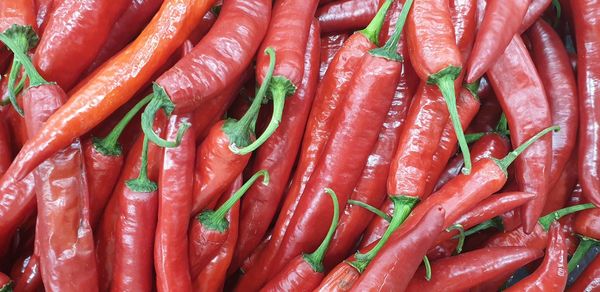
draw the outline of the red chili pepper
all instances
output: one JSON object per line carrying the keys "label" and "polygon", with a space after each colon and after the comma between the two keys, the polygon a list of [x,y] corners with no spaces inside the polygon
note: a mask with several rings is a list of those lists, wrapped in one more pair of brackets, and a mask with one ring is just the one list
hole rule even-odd
{"label": "red chili pepper", "polygon": [[[189,258],[187,252],[189,215],[191,211],[193,182],[193,174],[195,151],[195,133],[191,131],[184,135],[180,145],[176,148],[165,148],[163,155],[158,183],[158,216],[154,246],[154,265],[156,272],[157,291],[192,291],[192,283],[189,268]],[[176,128],[181,122],[190,122],[191,114],[180,116],[172,116],[167,127],[167,138],[175,139],[177,133]]]}
{"label": "red chili pepper", "polygon": [[580,261],[584,258],[590,249],[595,246],[600,246],[600,209],[593,209],[589,210],[585,210],[575,215],[573,227],[573,231],[579,235],[581,239],[575,252],[569,262],[569,272],[573,271],[578,266]]}
{"label": "red chili pepper", "polygon": [[[515,36],[504,53],[496,61],[487,74],[490,82],[506,115],[511,133],[511,141],[514,147],[521,144],[527,139],[548,126],[552,123],[550,107],[547,100],[543,84],[530,57],[528,52],[520,37]],[[533,193],[537,196],[522,208],[521,216],[525,232],[531,232],[543,209],[548,191],[551,187],[549,178],[552,161],[552,136],[547,136],[536,143],[518,158],[516,164],[516,179],[521,191]]]}
{"label": "red chili pepper", "polygon": [[189,251],[191,275],[195,283],[194,285],[203,283],[197,281],[197,277],[204,268],[219,252],[229,235],[229,221],[226,217],[234,206],[239,206],[238,201],[246,192],[254,182],[263,177],[263,184],[268,185],[270,177],[266,170],[261,170],[253,175],[245,184],[238,189],[232,189],[233,194],[216,210],[205,210],[198,214],[192,222],[189,232]]}
{"label": "red chili pepper", "polygon": [[267,170],[273,178],[268,186],[257,184],[252,186],[242,200],[240,215],[240,220],[239,234],[232,266],[236,268],[240,266],[242,261],[259,245],[277,212],[281,199],[289,180],[295,160],[291,157],[296,157],[302,140],[302,136],[315,94],[317,83],[319,64],[319,23],[314,19],[310,32],[310,36],[306,48],[303,79],[295,94],[287,99],[283,117],[285,117],[273,135],[256,151],[250,171],[253,173],[261,169]]}
{"label": "red chili pepper", "polygon": [[431,280],[425,280],[425,269],[421,268],[417,271],[407,288],[406,291],[463,291],[501,275],[513,272],[524,265],[533,261],[543,255],[543,251],[540,249],[517,247],[497,247],[495,248],[484,248],[470,252],[464,253],[457,256],[441,259],[431,264]]}
{"label": "red chili pepper", "polygon": [[320,24],[322,33],[338,33],[358,30],[366,27],[377,12],[380,0],[341,0],[321,6],[317,10],[315,15],[318,19]]}
{"label": "red chili pepper", "polygon": [[600,279],[600,257],[597,256],[595,260],[594,260],[588,265],[584,271],[577,279],[569,288],[569,291],[578,292],[589,291],[593,291],[596,289],[600,288],[600,281],[597,280]]}
{"label": "red chili pepper", "polygon": [[[0,33],[5,31],[15,24],[26,26],[28,25],[36,28],[34,0],[2,0],[0,3]],[[0,45],[0,68],[4,68],[4,65],[10,61],[10,54],[6,48],[2,45]]]}
{"label": "red chili pepper", "polygon": [[[131,98],[148,80],[152,75],[184,41],[185,37],[189,34],[212,4],[212,0],[193,1],[167,0],[163,5],[155,17],[137,39],[93,74],[71,94],[69,100],[56,113],[51,116],[37,135],[33,137],[25,144],[2,180],[19,180],[24,177],[41,162],[60,149],[69,145],[74,138],[82,135],[98,124]],[[134,64],[130,60],[137,60]]]}
{"label": "red chili pepper", "polygon": [[495,131],[494,130],[501,116],[502,110],[486,77],[482,77],[480,80],[479,87],[477,94],[480,101],[480,109],[467,130],[466,133],[482,133]]}
{"label": "red chili pepper", "polygon": [[337,34],[321,37],[321,46],[320,57],[321,61],[319,73],[319,80],[322,80],[329,66],[338,52],[342,47],[350,35],[343,33],[345,34]]}
{"label": "red chili pepper", "polygon": [[54,0],[35,0],[35,4],[37,9],[36,20],[37,27],[39,32],[42,33],[47,23],[48,19],[51,14],[52,10],[54,6]]}
{"label": "red chili pepper", "polygon": [[[345,204],[354,186],[354,182],[359,179],[371,149],[375,145],[380,128],[390,107],[402,69],[400,57],[397,53],[397,46],[409,5],[405,5],[397,24],[395,33],[382,48],[372,50],[364,55],[350,82],[347,95],[332,123],[330,137],[298,203],[276,255],[267,267],[260,266],[251,270],[241,278],[236,289],[253,289],[261,286],[277,271],[285,265],[286,261],[290,260],[304,251],[313,249],[328,231],[318,224],[322,217],[329,216],[331,206],[318,195],[323,188],[329,187],[338,193],[340,202]],[[306,232],[302,226],[313,226],[310,233]],[[348,143],[347,137],[352,137],[352,143]],[[376,97],[377,103],[371,100]],[[253,270],[260,275],[252,274]]]}
{"label": "red chili pepper", "polygon": [[525,32],[525,30],[529,29],[534,22],[539,21],[543,20],[538,20],[544,12],[550,5],[553,0],[531,0],[519,29],[519,33]]}
{"label": "red chili pepper", "polygon": [[324,276],[324,269],[323,261],[327,250],[333,238],[334,233],[338,225],[339,217],[339,206],[336,194],[330,189],[326,187],[325,192],[331,197],[333,205],[333,211],[332,222],[325,238],[315,251],[309,254],[303,254],[294,258],[263,287],[260,291],[309,291],[318,287]]}
{"label": "red chili pepper", "polygon": [[0,291],[12,291],[14,285],[11,279],[6,275],[2,273],[0,273]]}
{"label": "red chili pepper", "polygon": [[[369,50],[375,47],[385,15],[393,1],[387,1],[367,28],[352,35],[344,44],[332,61],[317,91],[308,120],[294,177],[288,190],[278,218],[273,229],[273,237],[258,260],[261,264],[255,266],[266,267],[266,263],[273,259],[278,249],[307,183],[324,148],[329,138],[330,130],[336,108],[341,108],[341,104],[347,94],[351,78],[363,55]],[[247,274],[253,269],[245,269]]]}
{"label": "red chili pepper", "polygon": [[569,199],[577,184],[577,158],[575,154],[574,156],[570,158],[565,167],[561,175],[556,182],[553,187],[548,194],[548,197],[542,213],[544,215],[548,214],[564,207],[567,206]]}
{"label": "red chili pepper", "polygon": [[596,93],[599,87],[596,81],[600,78],[600,68],[598,64],[600,57],[594,48],[600,39],[595,25],[600,17],[600,4],[594,1],[578,0],[571,3],[573,14],[577,45],[577,75],[579,94],[579,107],[580,111],[579,128],[579,181],[584,191],[584,195],[593,203],[600,206],[600,166],[598,162],[600,153],[596,150],[600,144],[600,127],[597,123],[600,119],[600,101]]}
{"label": "red chili pepper", "polygon": [[13,271],[11,271],[11,275],[14,280],[14,291],[33,292],[38,291],[38,289],[43,287],[42,278],[40,273],[40,269],[39,256],[34,253],[31,255],[15,263],[15,266],[21,269],[17,272],[20,274],[18,278],[13,274]]}
{"label": "red chili pepper", "polygon": [[11,137],[6,124],[3,119],[0,123],[0,176],[4,174],[10,165],[13,156],[12,153]]}
{"label": "red chili pepper", "polygon": [[449,2],[452,22],[454,29],[456,43],[461,52],[463,62],[466,62],[471,52],[477,28],[477,21],[476,17],[477,11],[477,0],[453,0]]}
{"label": "red chili pepper", "polygon": [[485,14],[480,22],[479,28],[472,54],[467,63],[467,74],[466,81],[470,83],[474,82],[486,73],[503,53],[515,35],[519,30],[524,17],[525,16],[531,0],[511,0],[507,1],[495,0],[488,0],[485,9]]}
{"label": "red chili pepper", "polygon": [[19,226],[25,223],[28,218],[35,213],[36,207],[36,195],[34,189],[34,179],[32,174],[17,183],[10,182],[10,183],[5,182],[0,185],[0,189],[2,193],[0,200],[0,257],[4,257],[9,250],[12,238]]}
{"label": "red chili pepper", "polygon": [[547,246],[544,259],[540,266],[530,275],[508,288],[506,291],[529,291],[533,290],[548,291],[562,291],[566,288],[568,274],[567,267],[567,248],[565,236],[561,230],[561,226],[558,222],[554,222],[550,228]]}

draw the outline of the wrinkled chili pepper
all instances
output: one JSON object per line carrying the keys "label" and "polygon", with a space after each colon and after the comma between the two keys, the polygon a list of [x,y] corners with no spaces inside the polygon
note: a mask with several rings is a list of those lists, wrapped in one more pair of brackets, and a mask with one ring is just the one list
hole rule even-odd
{"label": "wrinkled chili pepper", "polygon": [[595,49],[600,42],[600,36],[597,32],[597,23],[600,18],[600,3],[586,0],[571,1],[575,31],[577,51],[577,74],[580,116],[579,123],[579,146],[578,150],[579,160],[579,181],[587,198],[596,205],[600,205],[600,152],[596,150],[600,144],[600,127],[597,123],[600,119],[600,100],[597,93],[600,88],[598,83],[600,72],[600,53]]}
{"label": "wrinkled chili pepper", "polygon": [[554,222],[550,227],[547,245],[543,262],[532,274],[521,280],[504,291],[529,291],[533,290],[548,291],[563,291],[567,283],[568,272],[567,269],[567,246],[565,240],[565,236],[562,231],[560,223]]}
{"label": "wrinkled chili pepper", "polygon": [[592,209],[590,210],[585,210],[575,215],[575,218],[572,230],[580,236],[580,241],[576,251],[575,252],[569,262],[569,272],[573,271],[579,264],[582,259],[593,246],[600,246],[600,209]]}
{"label": "wrinkled chili pepper", "polygon": [[595,260],[594,260],[588,265],[584,271],[570,287],[568,291],[579,292],[588,291],[592,291],[595,289],[600,288],[600,281],[597,279],[600,279],[600,257],[597,256]]}
{"label": "wrinkled chili pepper", "polygon": [[319,7],[315,15],[318,19],[320,24],[322,33],[339,33],[358,30],[366,27],[377,12],[379,0],[343,0],[327,4]]}
{"label": "wrinkled chili pepper", "polygon": [[241,263],[259,244],[277,212],[278,207],[290,177],[295,159],[299,150],[302,136],[316,90],[319,66],[319,53],[320,47],[319,26],[317,21],[313,20],[306,49],[304,64],[304,74],[302,82],[295,94],[286,99],[286,106],[283,113],[284,118],[275,132],[255,153],[250,172],[255,172],[261,169],[266,169],[273,178],[268,186],[257,184],[251,187],[241,201],[239,232],[234,259],[232,266],[237,268]]}
{"label": "wrinkled chili pepper", "polygon": [[[515,36],[505,51],[487,73],[490,82],[496,94],[506,116],[511,133],[511,142],[514,147],[521,144],[527,139],[552,123],[551,110],[545,93],[544,86],[540,78],[525,46],[519,36]],[[550,185],[549,176],[552,163],[552,136],[547,136],[536,143],[518,158],[516,164],[516,180],[520,190],[526,192],[534,193],[536,197],[524,206],[521,213],[523,226],[526,232],[531,232],[535,226],[537,220],[541,214]]]}

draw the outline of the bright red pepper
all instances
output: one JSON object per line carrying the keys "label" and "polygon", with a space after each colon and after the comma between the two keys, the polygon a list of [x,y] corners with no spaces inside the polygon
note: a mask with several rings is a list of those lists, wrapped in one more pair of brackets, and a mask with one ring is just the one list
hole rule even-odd
{"label": "bright red pepper", "polygon": [[320,24],[322,33],[339,33],[358,30],[367,26],[378,10],[379,0],[341,0],[321,6],[317,10],[315,15],[318,19]]}
{"label": "bright red pepper", "polygon": [[[4,32],[14,24],[27,26],[27,25],[31,26],[35,29],[37,27],[35,19],[35,5],[34,0],[2,0],[0,3],[0,33]],[[10,54],[4,45],[0,45],[0,68],[3,68],[10,60]]]}
{"label": "bright red pepper", "polygon": [[565,167],[560,177],[559,177],[551,191],[548,193],[548,197],[546,203],[542,212],[542,215],[545,215],[567,206],[568,201],[569,203],[569,198],[576,187],[577,183],[577,158],[575,154],[574,156],[570,158]]}
{"label": "bright red pepper", "polygon": [[549,7],[553,0],[531,0],[519,29],[519,33],[523,33],[526,30],[530,28],[533,23],[537,21],[542,21],[538,20],[542,15],[547,8]]}
{"label": "bright red pepper", "polygon": [[600,281],[597,279],[600,279],[600,257],[596,257],[596,259],[591,262],[573,284],[569,287],[568,291],[577,292],[589,291],[593,291],[596,289],[600,288]]}
{"label": "bright red pepper", "polygon": [[345,34],[335,34],[322,37],[320,42],[321,46],[320,56],[321,62],[319,72],[319,80],[322,80],[329,66],[334,58],[347,40],[350,35],[343,33]]}

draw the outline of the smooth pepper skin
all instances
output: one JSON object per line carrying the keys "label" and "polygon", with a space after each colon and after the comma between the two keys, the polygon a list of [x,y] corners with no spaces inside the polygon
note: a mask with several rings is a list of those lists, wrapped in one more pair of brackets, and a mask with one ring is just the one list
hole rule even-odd
{"label": "smooth pepper skin", "polygon": [[[220,94],[237,79],[248,66],[255,55],[267,30],[271,13],[271,1],[265,0],[235,0],[224,2],[219,17],[207,35],[196,45],[192,51],[183,58],[174,66],[158,78],[156,82],[162,86],[175,106],[175,113],[184,113],[192,111],[199,106]],[[222,50],[225,43],[229,49]],[[278,61],[281,55],[277,50]],[[211,4],[215,1],[207,1]]]}
{"label": "smooth pepper skin", "polygon": [[334,34],[321,37],[321,45],[320,56],[321,62],[319,72],[319,81],[322,80],[328,68],[332,61],[344,44],[350,35],[346,33],[342,33],[340,34]]}
{"label": "smooth pepper skin", "polygon": [[[195,150],[195,131],[189,130],[184,135],[179,146],[175,148],[164,148],[163,153],[163,158],[161,163],[158,184],[158,217],[154,242],[154,265],[156,272],[157,291],[192,291],[192,285],[189,266],[188,245],[188,227],[192,203],[193,177]],[[179,116],[174,115],[169,119],[166,136],[167,140],[172,140],[176,137],[179,124],[183,122],[190,122],[191,114]]]}
{"label": "smooth pepper skin", "polygon": [[454,256],[455,257],[444,258],[431,263],[431,268],[432,278],[428,282],[425,278],[425,269],[422,267],[417,271],[407,287],[406,291],[463,291],[485,282],[498,276],[513,272],[519,268],[543,256],[543,250],[530,248],[516,247],[499,247],[495,248],[484,248]]}
{"label": "smooth pepper skin", "polygon": [[575,153],[568,161],[562,173],[548,194],[548,196],[542,215],[546,215],[562,208],[566,207],[572,194],[575,190],[577,185],[577,157]]}
{"label": "smooth pepper skin", "polygon": [[30,138],[20,151],[13,163],[1,180],[21,179],[48,157],[60,149],[69,145],[74,139],[86,133],[105,119],[113,112],[129,100],[142,86],[146,85],[153,74],[185,40],[185,39],[201,20],[214,1],[210,0],[195,1],[189,0],[167,0],[152,20],[134,42],[120,52],[92,74],[71,93],[68,101],[50,117],[38,134]]}
{"label": "smooth pepper skin", "polygon": [[598,206],[600,202],[600,152],[598,148],[600,144],[600,127],[597,123],[600,119],[600,52],[597,48],[600,44],[600,29],[597,24],[600,19],[600,2],[589,0],[577,0],[571,2],[575,29],[577,53],[577,76],[579,95],[579,108],[580,112],[579,127],[578,157],[579,161],[579,181],[583,189],[585,197]]}
{"label": "smooth pepper skin", "polygon": [[[97,0],[62,0],[54,3],[53,9],[33,56],[33,62],[40,73],[46,80],[56,82],[66,91],[70,90],[80,78],[82,74],[93,61],[107,39],[112,26],[129,4],[129,0],[115,0],[111,1]],[[73,61],[74,56],[78,61]]]}
{"label": "smooth pepper skin", "polygon": [[579,234],[593,239],[600,240],[600,209],[595,208],[595,209],[584,210],[579,212],[575,215],[575,219],[573,227],[573,231]]}
{"label": "smooth pepper skin", "polygon": [[324,277],[323,271],[315,271],[313,267],[301,256],[297,256],[291,261],[272,279],[263,287],[259,290],[262,292],[273,291],[309,291],[319,286],[319,285]]}
{"label": "smooth pepper skin", "polygon": [[466,80],[468,84],[474,82],[486,73],[510,43],[514,35],[518,32],[531,0],[488,0],[485,9],[485,13],[479,27],[472,54],[467,64],[467,75]]}
{"label": "smooth pepper skin", "polygon": [[[416,226],[409,231],[405,232],[402,237],[391,240],[381,249],[373,260],[352,287],[351,291],[369,291],[373,290],[388,291],[403,291],[408,285],[423,259],[423,257],[429,248],[434,242],[438,235],[443,229],[445,213],[443,209],[439,206],[433,206],[422,218]],[[398,230],[395,232],[402,232]]]}
{"label": "smooth pepper skin", "polygon": [[525,291],[564,291],[567,282],[568,274],[567,262],[568,252],[566,241],[566,237],[559,222],[555,222],[550,226],[548,241],[543,262],[533,273],[504,291],[510,292]]}
{"label": "smooth pepper skin", "polygon": [[380,0],[341,0],[321,6],[318,8],[315,15],[318,19],[321,26],[322,33],[338,33],[358,30],[366,27],[377,12]]}
{"label": "smooth pepper skin", "polygon": [[[37,212],[36,239],[39,243],[40,269],[45,288],[54,291],[73,291],[84,287],[92,291],[98,291],[98,279],[97,268],[94,254],[94,241],[89,219],[88,185],[85,176],[82,148],[79,140],[74,140],[70,146],[61,150],[42,163],[34,172],[35,182],[35,191],[37,195]],[[43,122],[69,98],[57,84],[45,84],[27,89],[23,96],[26,123],[29,135],[33,135],[42,128]]]}
{"label": "smooth pepper skin", "polygon": [[540,17],[549,6],[552,2],[552,0],[531,0],[519,29],[519,32],[522,33],[528,29],[537,21],[542,21]]}
{"label": "smooth pepper skin", "polygon": [[600,257],[596,257],[596,259],[591,262],[586,268],[583,273],[579,276],[573,285],[571,285],[567,291],[574,292],[593,291],[596,289],[600,288]]}
{"label": "smooth pepper skin", "polygon": [[[490,82],[506,115],[511,133],[511,142],[514,148],[544,129],[551,126],[552,120],[550,106],[541,80],[524,44],[519,36],[515,36],[505,51],[487,73]],[[552,136],[546,135],[537,141],[516,159],[516,181],[519,186],[519,190],[535,194],[537,197],[524,206],[521,213],[523,225],[526,232],[532,232],[543,209],[549,188],[552,159]]]}
{"label": "smooth pepper skin", "polygon": [[552,161],[549,182],[557,182],[575,148],[577,140],[577,131],[579,118],[577,88],[574,73],[571,66],[568,54],[560,37],[548,23],[540,19],[531,26],[527,33],[528,38],[531,44],[532,51],[531,55],[545,89],[550,107],[553,124],[560,126],[560,131],[552,133]]}
{"label": "smooth pepper skin", "polygon": [[287,98],[283,114],[283,119],[277,129],[269,139],[255,152],[251,173],[255,173],[263,169],[267,170],[272,178],[269,185],[255,184],[248,190],[241,201],[239,234],[232,268],[238,268],[241,264],[260,243],[277,213],[278,207],[289,180],[296,157],[299,151],[302,138],[313,100],[315,96],[318,79],[320,60],[320,44],[319,25],[317,21],[313,20],[306,49],[304,64],[304,74],[302,81],[295,94]]}

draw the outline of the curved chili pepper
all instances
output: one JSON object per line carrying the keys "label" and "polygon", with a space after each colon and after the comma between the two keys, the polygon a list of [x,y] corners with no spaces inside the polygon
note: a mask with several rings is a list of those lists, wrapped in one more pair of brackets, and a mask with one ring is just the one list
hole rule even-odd
{"label": "curved chili pepper", "polygon": [[565,289],[568,275],[567,268],[567,247],[561,226],[558,222],[554,222],[550,227],[548,241],[544,259],[540,266],[530,275],[508,288],[506,291],[527,291],[540,289],[542,291],[561,291]]}
{"label": "curved chili pepper", "polygon": [[575,155],[570,158],[565,167],[561,175],[558,179],[549,193],[542,214],[545,215],[567,206],[567,204],[571,195],[575,189],[577,184],[577,156]]}
{"label": "curved chili pepper", "polygon": [[347,40],[349,35],[344,33],[342,34],[337,34],[321,37],[321,47],[320,56],[321,62],[319,72],[319,80],[322,80],[329,66],[334,58]]}
{"label": "curved chili pepper", "polygon": [[[359,179],[371,149],[375,145],[380,128],[390,107],[402,69],[400,57],[397,53],[397,46],[409,5],[405,5],[397,24],[394,36],[381,48],[372,50],[364,55],[349,85],[347,96],[333,121],[329,139],[300,199],[275,256],[267,268],[261,266],[251,270],[241,278],[236,289],[252,289],[263,285],[273,273],[283,267],[287,261],[307,250],[312,250],[325,235],[326,231],[318,223],[320,218],[329,214],[328,204],[317,194],[325,187],[330,186],[339,196],[340,203],[345,204],[354,186],[354,182]],[[305,232],[303,226],[314,226],[310,233]],[[255,270],[260,276],[250,275]],[[352,137],[352,143],[348,143],[347,137]],[[378,102],[371,102],[376,95]]]}
{"label": "curved chili pepper", "polygon": [[[333,118],[337,108],[341,108],[341,104],[348,92],[350,81],[363,55],[375,46],[387,11],[393,1],[387,0],[369,26],[363,30],[354,34],[347,40],[331,62],[325,75],[318,88],[307,123],[296,169],[278,218],[273,229],[272,238],[257,262],[261,263],[254,266],[265,267],[273,260],[289,224],[308,181],[312,174],[330,136],[330,129],[333,122]],[[247,275],[253,269],[245,269]]]}
{"label": "curved chili pepper", "polygon": [[594,49],[600,41],[600,37],[596,29],[596,24],[600,16],[600,3],[584,0],[578,0],[571,3],[577,43],[577,75],[579,95],[579,107],[580,111],[578,152],[579,158],[579,181],[584,191],[584,195],[593,203],[600,206],[600,163],[600,152],[596,151],[600,143],[600,127],[597,123],[600,119],[600,109],[597,93],[600,88],[596,80],[600,79],[600,73],[598,63],[600,59],[598,52]]}
{"label": "curved chili pepper", "polygon": [[452,22],[454,29],[456,43],[461,52],[462,61],[466,62],[471,52],[477,28],[477,21],[476,17],[477,11],[477,0],[453,0],[449,2]]}
{"label": "curved chili pepper", "polygon": [[[128,0],[105,1],[95,0],[62,0],[55,3],[52,13],[49,17],[42,36],[33,56],[33,63],[45,79],[58,83],[66,91],[72,88],[94,59],[105,42],[114,23],[122,13],[129,2]],[[73,56],[77,56],[77,62],[73,62]]]}
{"label": "curved chili pepper", "polygon": [[259,291],[308,291],[317,288],[324,276],[324,268],[323,261],[326,252],[333,238],[334,233],[338,225],[339,217],[339,205],[336,194],[330,189],[326,187],[325,192],[331,197],[333,205],[333,211],[332,222],[326,236],[322,242],[314,252],[309,254],[304,254],[295,258],[289,263],[274,277]]}
{"label": "curved chili pepper", "polygon": [[19,153],[2,180],[20,180],[45,159],[60,149],[69,145],[74,138],[82,135],[105,119],[111,113],[130,99],[148,80],[152,75],[184,41],[187,36],[197,24],[213,2],[212,0],[193,1],[189,0],[167,0],[150,23],[134,42],[115,56],[92,75],[71,94],[69,100],[49,118],[37,135],[28,140]]}
{"label": "curved chili pepper", "polygon": [[[142,118],[142,128],[151,141],[162,146],[165,142],[152,132],[151,125],[157,111],[162,108],[169,112],[182,113],[189,112],[221,93],[236,80],[249,65],[256,52],[267,30],[271,11],[271,1],[265,0],[235,0],[225,2],[220,12],[220,16],[207,35],[196,45],[192,51],[156,80],[157,87],[154,91],[155,98],[146,109]],[[228,44],[231,50],[222,50],[223,44]],[[215,63],[219,65],[215,69]]]}
{"label": "curved chili pepper", "polygon": [[322,33],[336,33],[359,30],[367,26],[378,10],[380,0],[343,0],[327,4],[319,7],[316,12],[316,16],[319,21]]}
{"label": "curved chili pepper", "polygon": [[250,172],[255,172],[261,169],[266,169],[273,178],[268,186],[257,184],[252,186],[243,198],[241,203],[239,232],[234,259],[232,264],[235,268],[239,267],[244,259],[249,256],[253,249],[258,246],[277,212],[278,207],[290,177],[295,160],[289,158],[297,156],[305,126],[316,91],[319,65],[319,23],[314,19],[310,32],[310,36],[306,48],[303,79],[295,94],[287,99],[283,115],[285,117],[273,135],[256,151]]}
{"label": "curved chili pepper", "polygon": [[[531,136],[552,123],[550,107],[547,100],[543,84],[530,57],[528,52],[520,37],[516,36],[488,72],[488,78],[506,115],[511,133],[511,141],[514,147],[522,143]],[[541,214],[550,185],[549,176],[552,163],[552,136],[542,138],[517,159],[516,168],[516,178],[520,191],[535,193],[537,197],[524,206],[521,213],[523,225],[526,232],[531,232],[535,226],[536,221]]]}
{"label": "curved chili pepper", "polygon": [[523,33],[532,26],[534,22],[539,21],[543,20],[538,20],[544,12],[550,5],[553,0],[531,0],[519,29],[519,33]]}
{"label": "curved chili pepper", "polygon": [[520,28],[521,24],[529,6],[531,0],[511,0],[507,1],[497,0],[488,0],[485,9],[485,13],[480,23],[472,53],[467,64],[467,71],[466,82],[471,83],[480,78],[494,63],[502,54]]}
{"label": "curved chili pepper", "polygon": [[441,259],[431,264],[431,272],[432,276],[430,281],[425,279],[425,269],[421,268],[417,271],[407,287],[406,291],[441,291],[445,290],[454,291],[461,291],[478,285],[505,273],[512,272],[525,265],[543,256],[543,251],[540,249],[517,247],[497,247],[495,248],[485,248],[461,254],[457,256]]}
{"label": "curved chili pepper", "polygon": [[573,271],[578,265],[583,258],[592,247],[600,245],[600,209],[592,209],[590,210],[585,210],[576,214],[573,226],[573,231],[579,235],[581,239],[576,251],[573,255],[569,262],[569,272]]}
{"label": "curved chili pepper", "polygon": [[574,74],[571,68],[568,54],[558,34],[553,30],[551,26],[542,20],[538,20],[531,27],[527,33],[532,49],[532,58],[546,92],[550,106],[552,118],[552,123],[561,127],[561,131],[552,134],[552,161],[549,182],[556,182],[559,178],[572,154],[576,144],[578,120],[577,88]]}
{"label": "curved chili pepper", "polygon": [[422,80],[430,84],[435,84],[440,90],[444,98],[461,150],[465,159],[465,166],[463,170],[467,175],[470,171],[471,165],[469,150],[465,139],[456,106],[455,80],[459,77],[463,64],[461,52],[455,41],[455,35],[448,0],[428,0],[416,2],[409,15],[407,26],[407,40],[412,63],[416,72]]}
{"label": "curved chili pepper", "polygon": [[577,279],[569,288],[568,291],[579,292],[588,291],[592,291],[600,287],[600,282],[597,280],[600,279],[600,257],[597,256],[595,260],[594,260],[588,265],[584,271]]}
{"label": "curved chili pepper", "polygon": [[[154,264],[156,272],[157,291],[192,291],[192,283],[189,268],[189,258],[187,252],[189,215],[191,210],[192,200],[194,159],[195,155],[195,133],[191,131],[184,135],[180,145],[176,148],[165,148],[163,155],[158,183],[158,216],[154,246]],[[179,123],[191,121],[191,114],[180,116],[172,116],[169,121],[166,137],[175,139],[177,133],[176,129]]]}
{"label": "curved chili pepper", "polygon": [[202,283],[198,281],[197,277],[205,266],[216,256],[228,238],[229,232],[229,221],[225,218],[234,205],[238,206],[238,202],[254,182],[263,177],[262,183],[268,185],[270,177],[266,170],[261,170],[253,175],[245,184],[235,191],[233,195],[216,210],[207,210],[198,214],[190,227],[189,234],[189,249],[191,276],[194,280],[194,287]]}

